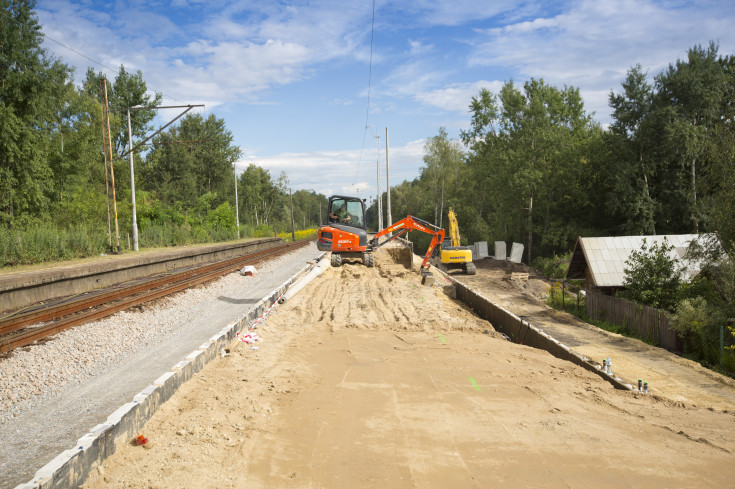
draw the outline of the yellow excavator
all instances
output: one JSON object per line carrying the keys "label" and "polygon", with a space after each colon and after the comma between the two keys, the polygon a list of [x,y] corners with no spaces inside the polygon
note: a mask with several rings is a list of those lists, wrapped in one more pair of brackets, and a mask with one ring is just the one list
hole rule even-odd
{"label": "yellow excavator", "polygon": [[472,260],[472,248],[460,245],[460,238],[458,224],[454,211],[451,206],[448,213],[449,221],[449,235],[439,247],[439,259],[436,266],[445,271],[456,269],[461,269],[468,275],[474,275],[476,272],[476,267]]}

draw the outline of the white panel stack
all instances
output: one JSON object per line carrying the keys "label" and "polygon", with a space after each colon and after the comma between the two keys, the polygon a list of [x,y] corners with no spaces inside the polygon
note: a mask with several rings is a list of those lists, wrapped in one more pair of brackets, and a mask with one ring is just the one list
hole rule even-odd
{"label": "white panel stack", "polygon": [[506,243],[503,241],[495,241],[495,259],[498,260],[506,260]]}

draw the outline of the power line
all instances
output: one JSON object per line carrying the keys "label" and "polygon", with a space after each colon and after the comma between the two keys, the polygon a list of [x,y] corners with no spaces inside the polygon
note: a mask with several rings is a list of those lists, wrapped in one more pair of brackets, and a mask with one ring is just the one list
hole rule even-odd
{"label": "power line", "polygon": [[372,5],[371,39],[370,48],[369,73],[368,86],[368,91],[366,113],[366,118],[363,133],[363,138],[360,156],[352,184],[354,186],[359,172],[359,168],[363,157],[366,136],[368,128],[370,101],[371,88],[372,66],[374,34],[375,8],[375,0],[373,0]]}
{"label": "power line", "polygon": [[[39,33],[45,38],[77,54],[102,67],[106,69],[111,71],[116,74],[119,74],[119,70],[109,67],[98,61],[54,39],[49,36],[42,31]],[[23,26],[23,24],[18,20],[14,18],[4,11],[0,11],[3,16]]]}
{"label": "power line", "polygon": [[[85,54],[62,43],[50,37],[41,30],[39,33],[45,38],[81,56],[95,64],[111,72],[117,77],[120,73],[119,69],[112,68],[90,57]],[[23,23],[10,15],[7,12],[0,10],[0,14],[6,18],[19,24],[20,26],[25,27]],[[44,26],[39,22],[37,14],[33,10],[32,12],[36,18],[35,20],[40,27]],[[162,96],[167,97],[164,92],[159,92]],[[176,101],[177,99],[168,96],[169,99]],[[151,88],[152,91],[156,92],[157,91]]]}

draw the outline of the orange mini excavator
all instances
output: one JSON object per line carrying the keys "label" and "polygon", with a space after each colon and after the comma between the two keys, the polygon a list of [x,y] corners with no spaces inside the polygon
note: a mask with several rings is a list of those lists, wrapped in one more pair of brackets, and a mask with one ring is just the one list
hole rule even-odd
{"label": "orange mini excavator", "polygon": [[[361,260],[368,267],[374,267],[373,252],[390,241],[412,230],[422,231],[433,236],[421,266],[422,284],[430,286],[433,282],[433,276],[429,270],[429,261],[437,245],[443,241],[445,233],[443,229],[410,215],[390,226],[376,233],[372,239],[368,241],[365,216],[365,201],[357,197],[334,195],[329,198],[328,207],[328,223],[319,228],[317,246],[320,251],[331,251],[331,266],[336,267],[342,266],[343,258]],[[390,235],[385,241],[379,242],[380,238]]]}

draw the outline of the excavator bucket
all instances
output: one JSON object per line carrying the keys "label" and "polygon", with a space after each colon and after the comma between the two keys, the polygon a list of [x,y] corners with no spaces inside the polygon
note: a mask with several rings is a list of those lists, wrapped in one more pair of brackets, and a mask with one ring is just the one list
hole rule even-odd
{"label": "excavator bucket", "polygon": [[394,262],[402,265],[406,268],[410,270],[412,269],[413,261],[413,246],[410,242],[406,244],[398,243],[392,246],[388,246],[384,248],[389,254]]}
{"label": "excavator bucket", "polygon": [[433,285],[435,280],[433,275],[431,272],[427,272],[422,274],[422,282],[421,280],[422,285],[427,286],[429,287]]}

